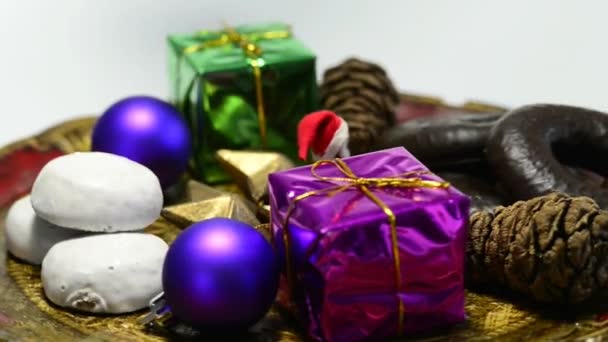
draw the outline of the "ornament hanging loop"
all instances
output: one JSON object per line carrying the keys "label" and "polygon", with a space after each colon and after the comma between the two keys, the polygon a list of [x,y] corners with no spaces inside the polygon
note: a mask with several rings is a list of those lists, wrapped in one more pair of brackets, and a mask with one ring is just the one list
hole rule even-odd
{"label": "ornament hanging loop", "polygon": [[138,320],[139,323],[146,326],[150,325],[154,323],[162,324],[169,320],[172,316],[171,312],[164,297],[164,292],[162,292],[151,300],[149,305],[150,309],[150,312]]}

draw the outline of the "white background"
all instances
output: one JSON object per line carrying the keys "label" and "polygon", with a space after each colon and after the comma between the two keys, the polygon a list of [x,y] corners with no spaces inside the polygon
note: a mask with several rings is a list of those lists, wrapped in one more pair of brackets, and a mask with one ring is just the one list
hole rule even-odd
{"label": "white background", "polygon": [[536,102],[555,102],[580,105],[608,111],[608,65],[608,1],[506,0],[444,1],[422,0],[416,1],[293,0],[240,1],[230,0],[0,0],[0,145],[34,133],[63,120],[85,114],[99,113],[116,100],[127,95],[146,94],[166,97],[167,91],[165,35],[174,32],[188,32],[206,28],[219,28],[224,20],[233,25],[278,20],[292,24],[296,35],[318,53],[318,73],[352,54],[383,64],[399,87],[405,91],[438,96],[455,103],[470,99],[485,100],[499,105],[514,106]]}

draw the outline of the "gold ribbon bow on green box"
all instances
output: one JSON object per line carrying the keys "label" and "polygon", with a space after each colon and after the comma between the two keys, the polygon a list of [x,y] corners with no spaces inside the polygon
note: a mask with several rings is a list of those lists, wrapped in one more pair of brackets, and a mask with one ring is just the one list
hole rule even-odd
{"label": "gold ribbon bow on green box", "polygon": [[314,54],[293,37],[288,26],[283,24],[241,26],[217,31],[202,31],[189,35],[174,35],[169,37],[172,99],[186,118],[193,137],[193,160],[194,176],[208,183],[217,183],[230,180],[214,159],[217,149],[248,150],[269,150],[283,153],[293,160],[297,159],[296,133],[299,120],[306,114],[318,108],[318,101]]}

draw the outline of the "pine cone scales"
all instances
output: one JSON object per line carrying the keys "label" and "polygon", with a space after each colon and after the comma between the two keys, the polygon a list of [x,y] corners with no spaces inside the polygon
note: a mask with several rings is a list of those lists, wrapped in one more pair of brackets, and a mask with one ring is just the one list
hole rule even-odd
{"label": "pine cone scales", "polygon": [[608,211],[600,210],[598,206],[592,199],[585,197],[569,197],[557,192],[549,195],[515,203],[508,207],[498,207],[493,213],[485,212],[476,212],[471,217],[467,254],[470,280],[478,284],[491,283],[505,285],[516,291],[529,295],[541,302],[562,303],[576,303],[586,300],[597,290],[605,287],[608,283]]}
{"label": "pine cone scales", "polygon": [[388,127],[394,124],[395,119],[394,110],[399,101],[399,96],[392,83],[383,69],[378,65],[351,58],[341,64],[326,71],[320,88],[321,101],[324,108],[335,112],[347,122],[349,127],[349,149],[354,155],[366,152],[379,135]]}

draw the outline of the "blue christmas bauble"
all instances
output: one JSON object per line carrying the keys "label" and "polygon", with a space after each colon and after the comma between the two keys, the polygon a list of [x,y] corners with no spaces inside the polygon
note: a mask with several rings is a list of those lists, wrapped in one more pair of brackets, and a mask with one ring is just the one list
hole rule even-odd
{"label": "blue christmas bauble", "polygon": [[146,166],[154,172],[165,189],[177,182],[187,167],[191,151],[191,140],[188,127],[178,111],[169,103],[152,97],[144,96],[136,96],[123,99],[110,106],[97,121],[92,134],[92,150],[120,155]]}
{"label": "blue christmas bauble", "polygon": [[254,324],[264,316],[274,301],[277,291],[279,279],[279,272],[276,256],[271,246],[262,234],[249,225],[236,220],[224,218],[213,218],[192,225],[181,233],[170,247],[165,260],[162,277],[164,295],[172,314],[181,320],[194,326],[212,329],[242,329]]}

